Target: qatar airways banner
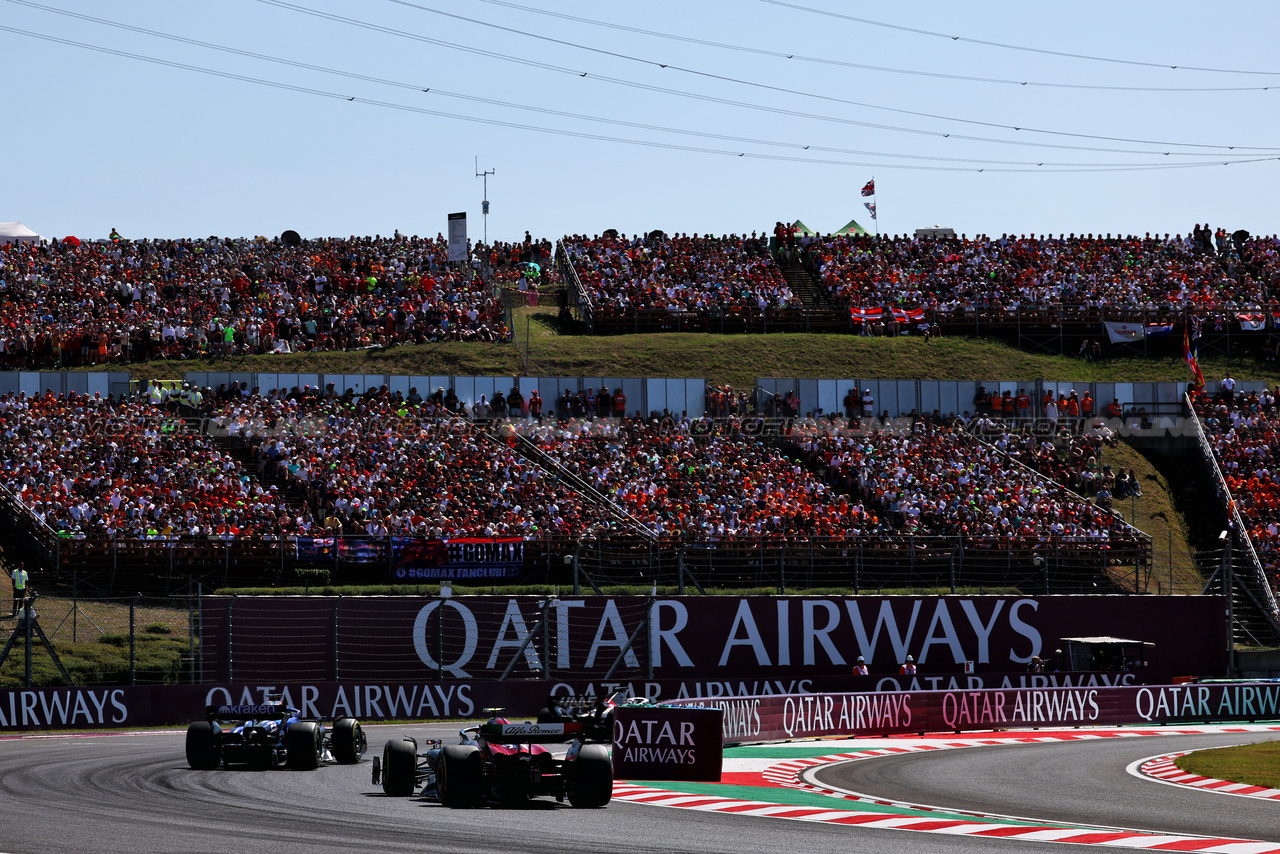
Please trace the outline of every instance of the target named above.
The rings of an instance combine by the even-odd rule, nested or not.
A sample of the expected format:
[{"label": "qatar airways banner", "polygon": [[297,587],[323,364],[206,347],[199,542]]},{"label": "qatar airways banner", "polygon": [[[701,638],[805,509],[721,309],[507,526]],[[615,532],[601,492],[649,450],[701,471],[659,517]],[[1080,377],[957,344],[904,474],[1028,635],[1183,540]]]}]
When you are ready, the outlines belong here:
[{"label": "qatar airways banner", "polygon": [[[716,686],[717,696],[671,701],[674,705],[720,710],[723,742],[767,741],[818,736],[985,730],[1018,727],[1074,726],[1280,720],[1280,683],[1230,683],[1067,688],[1035,687],[847,693],[819,689],[813,693],[734,694],[734,683],[688,682],[684,683],[642,682],[652,696],[692,696],[695,688]],[[205,706],[283,702],[309,717],[353,716],[363,721],[487,718],[484,709],[501,708],[512,718],[533,717],[550,696],[607,696],[626,682],[376,682],[364,680],[341,682],[245,682],[198,685],[75,688],[0,689],[0,733],[43,730],[181,726],[204,717]],[[661,728],[622,735],[635,748],[685,747],[677,727],[675,743],[669,744]],[[632,759],[678,764],[679,754],[635,753]],[[785,682],[757,687],[786,688]]]},{"label": "qatar airways banner", "polygon": [[720,782],[723,757],[722,713],[719,709],[687,706],[676,708],[621,706],[614,711],[612,762],[616,779],[697,781]]},{"label": "qatar airways banner", "polygon": [[725,743],[768,741],[837,735],[866,736],[894,734],[1067,726],[1110,726],[1114,725],[1273,720],[1280,719],[1280,683],[1189,683],[1181,685],[1093,688],[1044,688],[819,694],[680,701],[676,704],[721,709],[724,714],[722,733]]},{"label": "qatar airways banner", "polygon": [[1063,637],[1115,636],[1149,643],[1145,670],[1164,674],[1211,676],[1225,672],[1225,610],[1219,597],[1033,596],[813,596],[561,597],[457,595],[446,599],[422,596],[354,597],[204,597],[200,610],[204,680],[320,680],[451,681],[548,678],[599,679],[610,672],[623,679],[726,680],[789,680],[850,675],[857,656],[864,656],[874,679],[868,691],[896,673],[908,654],[914,656],[921,679],[964,673],[968,661],[977,675],[1024,672],[1034,655],[1059,663]]}]

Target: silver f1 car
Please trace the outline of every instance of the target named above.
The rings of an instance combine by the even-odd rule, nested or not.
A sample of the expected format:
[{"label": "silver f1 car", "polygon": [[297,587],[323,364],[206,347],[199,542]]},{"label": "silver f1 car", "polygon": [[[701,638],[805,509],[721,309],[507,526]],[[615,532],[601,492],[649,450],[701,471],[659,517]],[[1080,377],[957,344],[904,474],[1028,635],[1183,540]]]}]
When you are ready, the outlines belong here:
[{"label": "silver f1 car", "polygon": [[[410,796],[420,789],[423,795],[451,807],[475,807],[485,805],[516,805],[536,796],[551,796],[577,807],[603,807],[611,800],[613,783],[612,764],[606,743],[611,741],[614,698],[604,701],[594,697],[564,699],[542,711],[537,722],[515,723],[495,715],[485,723],[460,729],[460,743],[445,745],[439,740],[429,740],[420,745],[416,739],[406,737],[387,741],[381,757],[373,757],[373,781],[389,796]],[[550,743],[568,743],[567,752],[560,758],[543,745]]]},{"label": "silver f1 car", "polygon": [[206,707],[206,720],[191,723],[186,733],[186,758],[192,769],[214,769],[224,765],[245,764],[260,768],[273,768],[285,765],[294,770],[313,770],[323,763],[354,764],[359,763],[367,748],[367,740],[359,722],[349,716],[332,720],[332,728],[326,727],[327,720],[320,718],[303,719],[298,710],[275,701],[261,704],[227,705],[210,705]]}]

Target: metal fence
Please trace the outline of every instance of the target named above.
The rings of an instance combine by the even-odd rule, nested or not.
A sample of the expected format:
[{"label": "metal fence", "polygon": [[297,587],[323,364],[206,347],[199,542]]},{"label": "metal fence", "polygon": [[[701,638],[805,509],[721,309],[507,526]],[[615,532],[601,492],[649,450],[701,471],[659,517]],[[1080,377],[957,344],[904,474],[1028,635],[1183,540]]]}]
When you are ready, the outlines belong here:
[{"label": "metal fence", "polygon": [[36,595],[15,622],[14,627],[0,635],[0,686],[60,685],[134,685],[195,683],[201,680],[199,660],[199,598],[113,597],[80,598],[79,596]]}]

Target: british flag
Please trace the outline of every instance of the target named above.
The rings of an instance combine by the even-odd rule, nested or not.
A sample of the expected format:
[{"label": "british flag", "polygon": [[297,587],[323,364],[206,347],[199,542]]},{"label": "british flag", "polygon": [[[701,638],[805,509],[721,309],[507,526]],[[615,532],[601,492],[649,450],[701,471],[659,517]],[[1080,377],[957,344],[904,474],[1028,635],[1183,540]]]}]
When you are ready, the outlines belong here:
[{"label": "british flag", "polygon": [[873,178],[865,184],[861,191],[861,195],[864,197],[874,196],[875,192],[875,182]]}]

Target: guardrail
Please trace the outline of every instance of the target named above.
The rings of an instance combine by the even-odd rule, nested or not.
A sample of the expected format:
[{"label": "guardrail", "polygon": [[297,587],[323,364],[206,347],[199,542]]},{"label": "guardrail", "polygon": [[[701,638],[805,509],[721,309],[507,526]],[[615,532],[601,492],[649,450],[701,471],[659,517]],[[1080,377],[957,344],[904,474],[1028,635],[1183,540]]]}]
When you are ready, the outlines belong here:
[{"label": "guardrail", "polygon": [[571,283],[577,305],[588,333],[594,334],[595,330],[596,312],[594,304],[589,294],[583,286],[567,250],[562,241],[557,241],[556,261],[560,267],[561,276],[562,280]]},{"label": "guardrail", "polygon": [[1190,397],[1184,396],[1185,405],[1193,424],[1199,450],[1211,472],[1218,497],[1231,521],[1233,539],[1237,540],[1244,548],[1253,579],[1248,586],[1253,594],[1262,600],[1264,614],[1276,631],[1280,633],[1280,613],[1274,591],[1267,577],[1237,503],[1227,484],[1217,460],[1217,455],[1209,443]]}]

